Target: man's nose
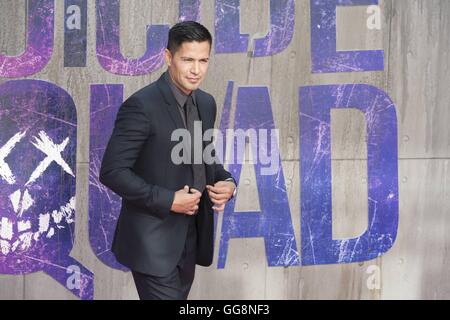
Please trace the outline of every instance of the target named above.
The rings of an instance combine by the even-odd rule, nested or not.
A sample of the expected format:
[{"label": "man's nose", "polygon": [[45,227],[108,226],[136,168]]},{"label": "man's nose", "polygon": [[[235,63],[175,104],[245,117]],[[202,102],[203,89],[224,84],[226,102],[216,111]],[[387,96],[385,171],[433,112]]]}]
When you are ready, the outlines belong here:
[{"label": "man's nose", "polygon": [[199,62],[194,62],[191,68],[191,72],[196,75],[199,74],[200,70],[200,67]]}]

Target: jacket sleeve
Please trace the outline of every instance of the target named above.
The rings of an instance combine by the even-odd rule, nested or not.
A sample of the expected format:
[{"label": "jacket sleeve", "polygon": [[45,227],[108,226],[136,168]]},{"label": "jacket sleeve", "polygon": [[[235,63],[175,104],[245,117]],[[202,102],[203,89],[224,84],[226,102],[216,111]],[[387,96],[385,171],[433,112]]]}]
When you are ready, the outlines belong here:
[{"label": "jacket sleeve", "polygon": [[103,184],[124,199],[141,208],[147,209],[148,213],[163,219],[168,215],[174,198],[175,192],[147,182],[133,171],[134,165],[146,141],[151,134],[151,122],[139,100],[134,98],[130,98],[122,104],[118,112],[114,129],[104,154],[101,166],[99,180]]}]

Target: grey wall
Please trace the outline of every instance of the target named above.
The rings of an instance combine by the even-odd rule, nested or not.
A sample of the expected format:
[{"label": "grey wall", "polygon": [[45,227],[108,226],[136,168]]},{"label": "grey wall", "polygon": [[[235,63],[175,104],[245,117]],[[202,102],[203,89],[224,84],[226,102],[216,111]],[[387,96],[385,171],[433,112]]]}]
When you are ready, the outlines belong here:
[{"label": "grey wall", "polygon": [[[236,86],[269,86],[276,128],[280,130],[280,149],[297,244],[300,249],[298,86],[350,83],[363,83],[377,86],[388,93],[397,107],[399,159],[399,226],[397,239],[392,249],[378,259],[362,263],[281,268],[267,267],[263,238],[231,239],[225,269],[217,269],[217,250],[213,265],[208,268],[198,267],[190,299],[450,299],[450,274],[447,266],[450,261],[450,182],[450,91],[447,87],[450,82],[450,2],[446,0],[381,0],[383,20],[381,31],[369,31],[365,26],[367,15],[364,7],[338,9],[337,49],[385,49],[385,72],[372,72],[329,74],[312,74],[310,58],[310,28],[309,1],[297,0],[296,5],[296,26],[293,40],[287,49],[273,57],[251,58],[246,53],[213,55],[208,76],[202,88],[215,96],[220,116],[228,80],[234,80]],[[135,77],[114,76],[102,69],[95,56],[95,1],[88,1],[88,68],[63,68],[63,1],[56,1],[55,46],[53,58],[43,71],[28,78],[48,80],[67,90],[73,98],[77,107],[78,118],[76,243],[71,254],[95,274],[95,299],[137,299],[131,274],[109,268],[97,259],[90,247],[88,229],[89,107],[89,83],[124,83],[126,97],[159,77],[163,69],[150,75]],[[367,153],[364,140],[365,125],[359,114],[349,111],[332,112],[333,235],[338,238],[358,236],[367,226]],[[145,24],[176,23],[178,15],[178,1],[122,0],[121,21],[121,42],[129,44],[123,54],[137,58],[145,51]],[[47,275],[40,272],[23,276],[0,275],[0,299],[76,299],[72,294]],[[1,0],[0,5],[0,51],[12,55],[18,54],[24,49],[25,17],[26,0]],[[269,1],[241,0],[241,32],[252,34],[266,34],[269,24]],[[258,210],[257,191],[254,173],[249,165],[244,167],[236,210]],[[210,30],[214,30],[214,1],[204,0],[201,5],[201,20]],[[369,289],[367,282],[372,264],[380,271],[380,289]]]}]

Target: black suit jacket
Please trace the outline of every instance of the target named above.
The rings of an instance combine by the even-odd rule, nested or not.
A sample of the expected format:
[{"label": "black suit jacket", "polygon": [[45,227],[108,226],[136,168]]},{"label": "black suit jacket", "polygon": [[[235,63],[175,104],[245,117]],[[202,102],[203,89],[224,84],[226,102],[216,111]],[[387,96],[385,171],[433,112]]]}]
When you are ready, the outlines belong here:
[{"label": "black suit jacket", "polygon": [[[193,181],[191,165],[187,164],[175,165],[171,159],[172,148],[180,142],[170,140],[173,130],[184,127],[175,98],[163,75],[158,80],[145,87],[134,94],[122,104],[118,112],[113,132],[106,149],[100,171],[100,182],[122,197],[122,206],[113,241],[112,250],[119,262],[131,269],[143,273],[158,276],[165,276],[175,267],[182,253],[186,238],[189,220],[195,218],[197,227],[197,265],[210,266],[213,259],[213,205],[205,189],[202,195],[197,215],[192,217],[170,211],[175,192],[187,185],[192,185]],[[204,131],[213,128],[216,116],[216,104],[214,98],[209,94],[199,89],[196,92],[196,102]],[[220,163],[210,165],[206,164],[206,182],[211,185],[231,177]],[[203,143],[203,149],[208,144]]]}]

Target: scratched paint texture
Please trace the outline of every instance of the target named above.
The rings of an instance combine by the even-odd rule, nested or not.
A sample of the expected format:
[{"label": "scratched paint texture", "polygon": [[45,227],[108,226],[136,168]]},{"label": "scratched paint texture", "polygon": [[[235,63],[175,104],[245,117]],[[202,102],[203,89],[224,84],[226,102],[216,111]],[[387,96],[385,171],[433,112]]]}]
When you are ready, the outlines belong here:
[{"label": "scratched paint texture", "polygon": [[[300,90],[300,109],[299,114],[301,126],[301,171],[300,175],[302,192],[301,205],[302,217],[302,265],[309,265],[369,261],[387,252],[395,242],[398,225],[398,183],[397,118],[394,104],[384,92],[374,87],[363,85],[342,85],[338,86],[321,86],[305,87]],[[347,108],[351,106],[364,113],[367,130],[368,182],[368,228],[361,236],[352,239],[332,240],[332,200],[330,114],[331,109]]]},{"label": "scratched paint texture", "polygon": [[20,77],[31,75],[40,71],[44,68],[51,58],[53,51],[54,19],[54,1],[50,0],[30,0],[28,3],[28,14],[27,18],[29,27],[27,31],[27,38],[26,48],[24,52],[17,56],[8,56],[5,54],[0,54],[0,77],[5,77],[9,78]]},{"label": "scratched paint texture", "polygon": [[[116,15],[118,6],[98,9],[93,1],[87,1],[87,68],[62,68],[64,53],[49,43],[63,44],[63,31],[64,4],[60,1],[28,1],[28,5],[40,2],[55,12],[55,18],[44,9],[36,16],[36,25],[48,24],[46,31],[27,38],[24,23],[28,18],[25,0],[0,2],[0,30],[1,84],[13,76],[49,81],[66,90],[74,100],[78,118],[76,161],[64,156],[76,176],[76,223],[72,223],[74,243],[70,255],[95,274],[95,299],[137,299],[130,274],[116,269],[107,252],[100,254],[111,237],[88,222],[100,217],[114,221],[114,215],[92,215],[90,197],[95,187],[92,167],[102,150],[91,149],[102,142],[89,139],[98,130],[108,131],[111,115],[104,113],[104,120],[90,116],[101,102],[113,108],[109,101],[119,100],[118,88],[94,89],[112,94],[112,100],[92,96],[91,84],[123,85],[123,98],[159,77],[165,69],[155,61],[144,59],[145,64],[136,64],[152,46],[147,46],[147,26],[171,25],[190,16],[204,23],[215,36],[212,62],[203,88],[215,96],[218,106],[217,127],[232,127],[236,122],[237,96],[241,87],[268,87],[275,127],[280,129],[280,156],[285,180],[281,188],[287,199],[297,251],[301,254],[303,232],[301,224],[302,214],[301,160],[302,152],[299,87],[340,84],[367,84],[384,90],[396,105],[398,130],[398,196],[399,216],[396,240],[392,248],[382,256],[366,262],[309,266],[269,267],[265,241],[263,237],[240,238],[228,237],[227,258],[223,269],[218,269],[221,235],[226,220],[224,215],[217,215],[215,260],[211,268],[198,268],[190,299],[329,299],[450,298],[450,278],[445,266],[449,258],[448,215],[450,208],[449,172],[450,140],[448,121],[450,93],[445,84],[450,82],[449,67],[450,2],[446,0],[380,0],[382,15],[381,43],[377,46],[356,48],[362,50],[384,50],[384,56],[368,60],[350,56],[344,52],[335,53],[329,42],[317,46],[323,53],[314,54],[314,42],[321,39],[310,22],[317,18],[311,0],[282,1],[278,16],[270,16],[271,7],[276,1],[243,0],[239,1],[174,1],[130,0],[120,6],[119,19]],[[341,115],[335,129],[339,134],[331,138],[331,181],[341,197],[331,204],[333,213],[345,218],[338,221],[343,240],[361,237],[352,227],[371,211],[368,201],[361,201],[360,187],[369,188],[367,172],[368,155],[364,154],[365,137],[359,137],[367,125],[364,119],[358,120],[341,108]],[[51,277],[40,272],[32,273],[19,272],[15,275],[0,275],[0,297],[13,299],[60,298],[69,299],[76,297]],[[240,192],[234,203],[236,215],[263,211],[264,207],[260,202],[259,186],[251,167],[241,166]],[[359,24],[343,5],[339,38],[360,38],[363,45],[371,42],[364,23]],[[261,30],[270,31],[274,25],[281,34],[265,45],[262,57],[255,57],[255,41],[267,38]],[[104,48],[105,57],[98,57],[96,34],[109,23],[113,27],[102,39],[113,44]],[[368,289],[368,272],[370,266],[379,267],[381,283],[379,289]],[[39,57],[30,64],[18,57],[28,51]],[[358,62],[370,64],[373,71],[358,72]],[[365,16],[367,3],[360,1],[358,15]],[[104,26],[95,30],[96,20],[107,16]],[[131,59],[126,53],[129,48],[142,53]],[[315,67],[346,73],[313,72]],[[349,186],[342,182],[351,178],[362,182]],[[11,137],[1,137],[1,145],[17,133],[10,126]],[[328,64],[316,64],[311,58],[328,59]],[[8,213],[15,214],[10,197],[2,196],[10,204]],[[38,43],[39,50],[32,49],[25,39]],[[348,63],[348,59],[357,69],[337,68]],[[117,45],[120,30],[120,42],[128,45],[119,52]],[[333,17],[324,27],[333,30],[335,22]],[[337,211],[343,201],[346,209],[345,215]],[[341,252],[349,259],[351,246]],[[221,7],[232,12],[224,17]],[[52,137],[57,144],[66,138]],[[278,27],[282,22],[287,26],[282,31]],[[224,34],[227,26],[232,37]],[[293,3],[295,16],[290,15]],[[28,142],[29,150],[36,148]],[[334,243],[332,252],[338,252]],[[73,178],[64,172],[66,179]]]},{"label": "scratched paint texture", "polygon": [[316,73],[351,72],[384,70],[383,50],[378,50],[362,51],[360,50],[344,51],[336,52],[336,6],[361,6],[378,5],[378,0],[311,0],[311,33],[312,61],[312,71]]},{"label": "scratched paint texture", "polygon": [[[295,1],[291,0],[270,0],[270,25],[268,34],[264,37],[254,39],[254,45],[253,56],[256,57],[270,56],[280,52],[287,48],[292,40],[295,23]],[[240,34],[240,0],[219,0],[215,2],[215,11],[216,15],[215,22],[215,34],[216,42],[215,47],[216,53],[229,53],[246,52],[249,46],[249,34]]]},{"label": "scratched paint texture", "polygon": [[[146,27],[147,33],[146,38],[147,49],[142,57],[135,59],[125,57],[121,52],[120,43],[120,0],[96,0],[97,42],[96,48],[98,60],[104,69],[113,74],[122,75],[133,76],[149,74],[161,68],[164,62],[163,52],[167,44],[167,35],[170,27],[168,24],[154,25],[149,25]],[[179,21],[192,20],[198,20],[200,9],[200,1],[196,0],[183,0],[179,2]]]},{"label": "scratched paint texture", "polygon": [[73,293],[84,299],[93,298],[93,274],[77,261],[69,256],[74,243],[75,203],[75,176],[71,168],[75,168],[77,119],[75,106],[71,97],[63,90],[47,82],[32,80],[17,80],[0,84],[0,119],[2,149],[0,195],[1,241],[0,272],[4,274],[25,274],[43,270],[63,285],[67,286],[69,267],[76,267],[80,276],[80,282],[72,289]]},{"label": "scratched paint texture", "polygon": [[65,14],[66,22],[64,26],[64,67],[86,67],[87,49],[87,0],[65,0]]},{"label": "scratched paint texture", "polygon": [[[297,250],[285,185],[285,180],[281,165],[276,165],[276,172],[269,175],[262,174],[262,165],[260,161],[255,161],[254,170],[255,168],[261,210],[256,212],[240,212],[234,209],[235,199],[231,200],[223,214],[223,220],[219,251],[218,267],[224,269],[230,238],[242,238],[263,237],[265,241],[265,251],[269,266],[290,266],[299,265],[299,254]],[[233,129],[246,131],[250,129],[261,130],[272,130],[276,128],[273,122],[269,95],[267,88],[240,88],[237,97],[236,113]],[[272,152],[278,154],[278,147],[276,139],[272,139],[273,132],[269,131],[266,142],[260,136],[251,143],[252,153],[256,158],[261,153],[266,154]],[[230,173],[239,180],[242,165],[236,161],[229,167]],[[233,142],[233,147],[237,156],[237,144]]]},{"label": "scratched paint texture", "polygon": [[123,101],[123,85],[94,85],[91,87],[90,138],[90,161],[89,184],[89,231],[91,246],[98,258],[111,267],[123,270],[127,270],[125,267],[118,263],[110,250],[121,206],[121,198],[99,182],[99,174],[101,165],[101,161],[109,138],[113,130],[115,117],[120,106]]}]

